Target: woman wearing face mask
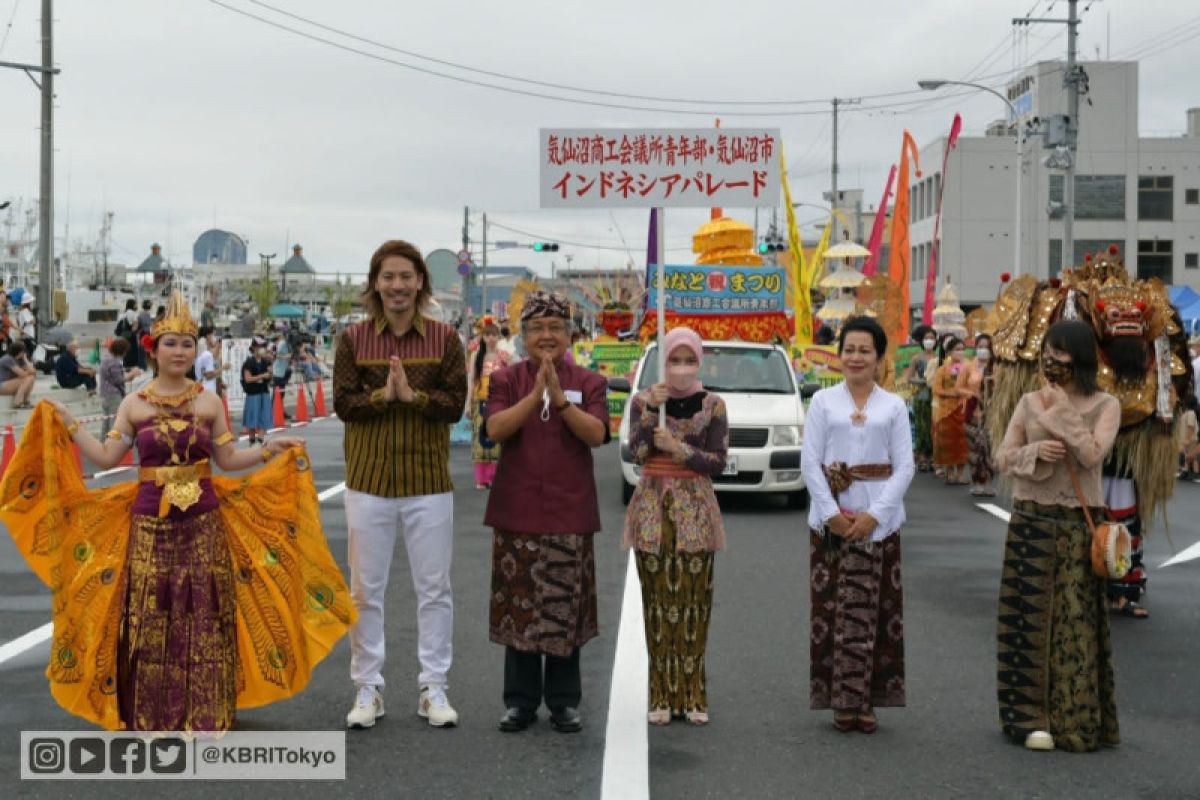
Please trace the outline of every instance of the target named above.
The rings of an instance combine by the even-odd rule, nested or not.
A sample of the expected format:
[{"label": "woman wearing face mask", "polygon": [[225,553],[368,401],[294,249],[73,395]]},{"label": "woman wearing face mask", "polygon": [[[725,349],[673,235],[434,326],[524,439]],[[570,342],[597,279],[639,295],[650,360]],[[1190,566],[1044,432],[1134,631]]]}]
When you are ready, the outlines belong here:
[{"label": "woman wearing face mask", "polygon": [[[724,547],[725,533],[711,478],[724,470],[728,445],[728,423],[723,399],[705,390],[698,378],[703,355],[700,336],[687,327],[671,329],[662,342],[666,357],[666,380],[634,396],[630,416],[630,446],[635,461],[644,468],[626,514],[622,546],[634,549],[641,586],[649,662],[649,723],[663,726],[679,716],[698,726],[709,722],[705,667],[705,650],[713,597],[714,552]],[[659,427],[659,409],[666,411],[666,427]]]},{"label": "woman wearing face mask", "polygon": [[873,733],[877,727],[875,708],[905,706],[900,529],[906,518],[903,499],[915,471],[910,426],[904,400],[880,387],[875,380],[878,361],[887,351],[887,336],[874,319],[854,316],[843,325],[838,350],[846,380],[814,394],[806,419],[801,465],[811,497],[809,514],[811,614],[810,709],[833,709],[833,727],[842,732]]},{"label": "woman wearing face mask", "polygon": [[930,364],[936,361],[936,332],[928,326],[919,326],[913,335],[913,339],[921,344],[923,350],[913,355],[904,373],[905,380],[912,388],[912,405],[914,436],[914,457],[918,470],[922,472],[932,471],[932,395],[925,376]]},{"label": "woman wearing face mask", "polygon": [[935,373],[932,383],[932,392],[939,402],[934,415],[934,461],[946,469],[946,485],[968,485],[967,472],[968,450],[965,426],[966,417],[962,394],[958,387],[958,380],[964,365],[964,346],[961,340],[953,335],[942,341],[942,362]]},{"label": "woman wearing face mask", "polygon": [[964,407],[966,436],[968,443],[971,478],[971,494],[977,496],[994,496],[996,491],[990,486],[994,475],[986,422],[987,406],[991,396],[994,382],[992,368],[991,337],[984,333],[975,338],[975,357],[966,362],[958,377],[957,386]]},{"label": "woman wearing face mask", "polygon": [[[1061,321],[1048,328],[1042,354],[1043,387],[1020,398],[997,455],[998,467],[1013,480],[1013,506],[1007,534],[1000,594],[998,637],[998,694],[1001,726],[1006,735],[1034,750],[1064,749],[1080,753],[1119,743],[1105,582],[1093,573],[1090,560],[1091,534],[1077,495],[1083,494],[1094,520],[1104,519],[1101,468],[1117,434],[1121,417],[1120,402],[1097,388],[1097,347],[1091,328],[1080,321]],[[1068,464],[1068,459],[1080,484],[1077,494]]]}]

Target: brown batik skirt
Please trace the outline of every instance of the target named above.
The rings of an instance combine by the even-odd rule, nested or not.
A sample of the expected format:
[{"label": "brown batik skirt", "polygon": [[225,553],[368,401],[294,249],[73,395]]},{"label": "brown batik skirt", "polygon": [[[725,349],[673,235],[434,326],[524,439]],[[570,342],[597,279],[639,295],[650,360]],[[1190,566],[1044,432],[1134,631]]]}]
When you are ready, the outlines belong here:
[{"label": "brown batik skirt", "polygon": [[713,576],[715,556],[713,552],[682,552],[677,550],[675,527],[667,507],[663,514],[662,537],[658,554],[636,551],[635,558],[640,581],[649,665],[649,705],[651,709],[669,709],[673,716],[682,716],[691,711],[708,712],[706,688],[705,653],[713,600]]},{"label": "brown batik skirt", "polygon": [[521,651],[569,658],[573,651],[598,635],[597,595],[595,581],[593,534],[530,534],[494,529],[489,631],[491,641]]},{"label": "brown batik skirt", "polygon": [[236,610],[232,559],[219,511],[213,510],[179,520],[135,515],[129,553],[129,574],[125,613],[119,642],[118,697],[122,720],[130,730],[167,731],[219,731],[231,728],[236,710]]},{"label": "brown batik skirt", "polygon": [[905,706],[904,645],[902,614],[901,545],[898,531],[881,542],[848,542],[835,536],[828,545],[822,532],[810,532],[811,596],[810,709],[864,712],[874,707]]}]

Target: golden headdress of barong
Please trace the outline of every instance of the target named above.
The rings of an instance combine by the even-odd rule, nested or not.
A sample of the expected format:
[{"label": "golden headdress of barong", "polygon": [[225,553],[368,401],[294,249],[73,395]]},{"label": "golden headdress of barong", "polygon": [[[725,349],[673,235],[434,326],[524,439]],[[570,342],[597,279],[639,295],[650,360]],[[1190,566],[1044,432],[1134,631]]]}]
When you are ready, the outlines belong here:
[{"label": "golden headdress of barong", "polygon": [[190,310],[181,292],[177,289],[171,293],[164,318],[152,324],[151,331],[152,339],[157,340],[160,336],[169,333],[189,336],[198,340],[199,326],[190,314]]}]

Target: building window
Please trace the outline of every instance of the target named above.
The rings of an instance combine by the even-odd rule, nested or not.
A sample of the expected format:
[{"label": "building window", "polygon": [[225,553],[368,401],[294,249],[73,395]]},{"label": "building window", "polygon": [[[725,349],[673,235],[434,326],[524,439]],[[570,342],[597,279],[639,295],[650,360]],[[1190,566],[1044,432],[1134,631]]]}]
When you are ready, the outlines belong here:
[{"label": "building window", "polygon": [[[1125,175],[1077,175],[1075,179],[1075,219],[1125,219]],[[1063,204],[1064,175],[1049,175],[1049,198],[1052,203]],[[1051,212],[1051,218],[1062,218],[1063,212],[1061,208]]]},{"label": "building window", "polygon": [[1173,219],[1173,176],[1141,176],[1138,180],[1138,220],[1164,220],[1169,221]]},{"label": "building window", "polygon": [[1186,253],[1184,256],[1184,264],[1185,268],[1192,269],[1200,268],[1200,253]]},{"label": "building window", "polygon": [[1185,204],[1194,205],[1200,204],[1200,189],[1193,188],[1185,190]]},{"label": "building window", "polygon": [[1172,257],[1173,241],[1152,239],[1152,240],[1138,240],[1137,265],[1137,278],[1142,279],[1158,278],[1167,284],[1172,283]]},{"label": "building window", "polygon": [[[1112,242],[1111,240],[1101,240],[1075,239],[1073,245],[1075,257],[1072,262],[1072,266],[1082,266],[1085,261],[1085,256],[1105,251]],[[1058,274],[1062,267],[1061,263],[1062,239],[1050,239],[1049,244],[1049,274],[1053,276]]]}]

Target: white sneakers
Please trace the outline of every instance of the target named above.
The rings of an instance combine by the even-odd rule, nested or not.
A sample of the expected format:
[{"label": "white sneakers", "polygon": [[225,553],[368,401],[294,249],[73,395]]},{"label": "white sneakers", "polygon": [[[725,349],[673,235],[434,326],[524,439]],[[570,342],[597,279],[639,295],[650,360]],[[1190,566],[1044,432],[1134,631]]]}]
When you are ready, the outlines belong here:
[{"label": "white sneakers", "polygon": [[426,686],[421,689],[418,710],[419,716],[426,718],[431,726],[439,727],[457,726],[458,715],[454,708],[450,706],[444,688],[436,686]]},{"label": "white sneakers", "polygon": [[1028,734],[1024,744],[1027,749],[1039,751],[1051,751],[1055,749],[1055,745],[1053,737],[1049,732],[1038,730]]},{"label": "white sneakers", "polygon": [[[427,686],[421,689],[418,707],[418,715],[428,720],[430,725],[436,727],[449,727],[457,725],[458,715],[455,709],[450,705],[443,687]],[[385,716],[384,704],[381,692],[374,686],[365,685],[359,687],[354,705],[346,717],[346,727],[362,729],[373,727],[377,719]]]},{"label": "white sneakers", "polygon": [[375,686],[363,685],[358,688],[355,704],[346,717],[346,728],[368,728],[373,727],[377,719],[386,715],[382,695]]}]

